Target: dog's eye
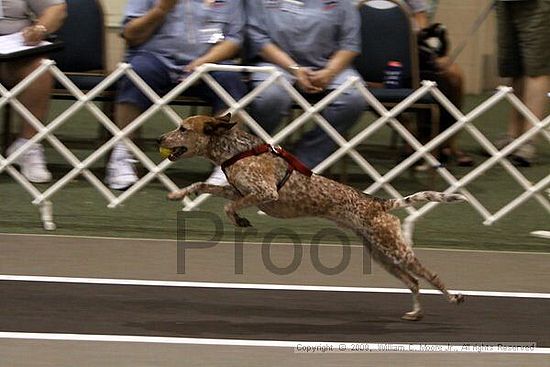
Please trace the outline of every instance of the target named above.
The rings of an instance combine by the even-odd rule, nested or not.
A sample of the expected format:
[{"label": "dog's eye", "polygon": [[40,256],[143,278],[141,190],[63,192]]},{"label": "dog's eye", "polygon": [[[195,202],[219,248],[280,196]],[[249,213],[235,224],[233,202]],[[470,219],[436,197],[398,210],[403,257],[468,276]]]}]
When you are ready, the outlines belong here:
[{"label": "dog's eye", "polygon": [[178,130],[179,132],[184,133],[187,129],[185,127],[181,126],[180,126]]}]

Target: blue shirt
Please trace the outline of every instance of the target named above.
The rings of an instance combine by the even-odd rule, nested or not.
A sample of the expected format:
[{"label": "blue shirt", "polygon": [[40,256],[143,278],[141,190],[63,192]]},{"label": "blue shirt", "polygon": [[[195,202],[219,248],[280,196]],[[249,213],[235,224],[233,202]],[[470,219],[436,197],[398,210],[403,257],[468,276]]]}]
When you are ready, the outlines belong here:
[{"label": "blue shirt", "polygon": [[300,65],[321,68],[325,66],[330,58],[336,51],[345,50],[360,52],[360,20],[359,13],[350,0],[248,0],[246,4],[247,22],[247,31],[250,41],[250,57],[257,57],[261,49],[269,43],[273,43],[287,53]]},{"label": "blue shirt", "polygon": [[[178,67],[185,65],[206,53],[216,43],[227,40],[240,46],[243,40],[244,14],[241,0],[180,0],[167,16],[164,22],[150,39],[144,43],[128,50],[128,55],[140,51],[147,51],[153,53],[169,66]],[[123,26],[132,19],[143,16],[156,4],[157,0],[129,0],[126,8]]]}]

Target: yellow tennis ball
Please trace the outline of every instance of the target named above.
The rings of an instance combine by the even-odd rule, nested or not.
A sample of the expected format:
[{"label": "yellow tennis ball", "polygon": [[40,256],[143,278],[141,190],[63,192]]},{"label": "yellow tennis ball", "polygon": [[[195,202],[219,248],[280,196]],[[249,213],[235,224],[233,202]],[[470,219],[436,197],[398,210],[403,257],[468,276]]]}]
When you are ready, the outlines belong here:
[{"label": "yellow tennis ball", "polygon": [[162,158],[165,159],[172,153],[172,149],[168,148],[160,147],[159,150],[159,152]]}]

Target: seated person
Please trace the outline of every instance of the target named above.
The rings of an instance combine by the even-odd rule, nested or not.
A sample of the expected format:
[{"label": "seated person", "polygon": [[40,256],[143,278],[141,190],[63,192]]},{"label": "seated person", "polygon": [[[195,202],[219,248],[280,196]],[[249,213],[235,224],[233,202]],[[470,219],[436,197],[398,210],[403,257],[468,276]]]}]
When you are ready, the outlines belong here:
[{"label": "seated person", "polygon": [[[420,78],[423,80],[427,79],[436,81],[440,90],[458,109],[462,109],[464,93],[464,77],[463,72],[460,67],[447,56],[443,56],[434,58],[433,63],[426,64],[420,63]],[[472,166],[474,163],[471,157],[458,148],[458,135],[454,134],[446,143],[441,150],[440,159],[443,162],[454,158],[459,166]],[[405,0],[405,3],[410,7],[413,14],[413,18],[419,30],[428,28],[430,25],[428,14],[430,6],[426,0]],[[445,108],[440,108],[440,131],[444,130],[457,121],[454,118]]]},{"label": "seated person", "polygon": [[[242,42],[244,21],[241,0],[220,1],[190,0],[186,1],[168,0],[129,0],[126,9],[122,34],[128,46],[126,61],[131,64],[135,72],[157,93],[162,96],[174,87],[199,66],[205,63],[216,63],[231,59],[237,55]],[[115,120],[122,129],[153,104],[129,79],[125,78],[119,84],[115,109]],[[124,143],[119,142],[114,148],[107,166],[106,183],[113,189],[126,189],[138,180],[132,161],[132,156]],[[246,88],[239,73],[231,72],[213,72],[209,74],[237,101],[246,93]],[[206,84],[200,83],[191,88],[193,95],[202,97],[211,103],[214,114],[219,113],[227,107],[224,103]],[[208,181],[213,184],[226,184],[224,173],[218,167]]]},{"label": "seated person", "polygon": [[[0,19],[0,35],[6,35],[22,31],[24,42],[28,45],[36,45],[47,37],[49,33],[55,32],[62,24],[66,16],[66,5],[64,0],[14,0],[10,1],[0,1],[0,5],[3,15]],[[44,73],[16,97],[38,120],[45,123],[48,113],[50,96],[53,86],[53,76],[49,73]],[[39,143],[34,144],[13,162],[20,166],[21,172],[26,179],[34,183],[47,183],[53,178],[46,166],[46,162],[42,145]],[[40,66],[41,62],[48,55],[32,56],[1,63],[0,68],[0,82],[6,87],[12,87],[31,73]],[[21,116],[21,128],[19,136],[7,150],[7,155],[11,154],[36,134],[36,129]]]},{"label": "seated person", "polygon": [[[318,95],[335,89],[352,76],[360,77],[358,73],[352,66],[352,61],[360,53],[360,21],[358,12],[351,1],[315,1],[311,0],[297,1],[284,0],[280,1],[248,1],[245,6],[248,19],[247,32],[250,42],[250,57],[258,66],[275,65],[284,73],[284,77],[306,95]],[[277,84],[273,84],[254,100],[251,106],[251,115],[269,133],[273,132],[291,107],[292,99],[282,87]],[[348,89],[321,112],[323,116],[338,132],[343,133],[356,123],[367,103],[357,89]],[[319,164],[335,150],[336,144],[319,126],[304,134],[298,143],[295,153],[302,162],[312,168]],[[253,73],[251,78],[254,85],[258,85],[271,75],[266,73]]]}]

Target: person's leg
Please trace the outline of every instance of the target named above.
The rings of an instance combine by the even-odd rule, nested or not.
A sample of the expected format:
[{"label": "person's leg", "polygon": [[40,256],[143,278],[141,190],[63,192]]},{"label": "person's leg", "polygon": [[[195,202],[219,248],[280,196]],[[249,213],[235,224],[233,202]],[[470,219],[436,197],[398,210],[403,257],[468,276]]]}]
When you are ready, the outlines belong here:
[{"label": "person's leg", "polygon": [[[442,67],[439,73],[438,86],[442,92],[451,102],[456,107],[461,110],[463,105],[464,91],[464,75],[462,69],[455,63],[449,63],[446,57],[437,63]],[[458,140],[459,132],[449,138],[446,143],[442,146],[441,152],[440,161],[444,163],[451,157],[456,158],[456,163],[460,166],[472,166],[474,163],[473,159],[459,148]],[[446,129],[457,121],[445,108],[440,108],[440,132]]]},{"label": "person's leg", "polygon": [[[548,105],[548,94],[550,90],[550,28],[548,25],[548,20],[550,16],[550,1],[530,1],[520,5],[516,5],[519,13],[519,19],[517,19],[518,37],[522,52],[522,59],[524,66],[524,74],[523,87],[521,95],[525,104],[538,119],[540,120],[546,117],[546,109]],[[518,127],[518,133],[521,134],[531,129],[532,124],[524,119],[521,127]]]},{"label": "person's leg", "polygon": [[[516,5],[514,21],[517,30],[519,47],[521,48],[521,57],[524,67],[522,75],[523,81],[520,97],[528,109],[539,119],[544,119],[548,103],[547,94],[550,88],[550,47],[550,27],[548,27],[548,19],[550,15],[550,1],[530,1],[521,6]],[[536,156],[534,138],[517,149],[511,156],[515,164],[522,166],[529,166]],[[517,117],[511,121],[516,125],[510,128],[514,134],[514,138],[521,135],[532,128],[532,124],[526,119]]]},{"label": "person's leg", "polygon": [[[115,119],[117,124],[121,129],[126,126],[154,103],[128,78],[124,77],[119,81],[115,105]],[[141,77],[151,89],[161,96],[168,90],[173,83],[168,69],[163,62],[153,55],[148,53],[142,52],[133,56],[129,61],[137,75]]]},{"label": "person's leg", "polygon": [[[524,90],[523,92],[524,102],[529,110],[540,120],[541,120],[545,117],[549,99],[547,94],[550,93],[550,75],[540,75],[542,76],[531,77],[527,76],[524,80]],[[532,128],[532,124],[524,119],[521,134]]]},{"label": "person's leg", "polygon": [[[514,78],[512,84],[515,93],[532,113],[541,121],[546,116],[546,111],[548,104],[548,97],[547,95],[550,91],[550,76],[542,75],[543,76],[531,77]],[[515,139],[532,128],[532,124],[526,120],[520,112],[514,108],[511,112],[510,122],[508,128],[508,134]]]},{"label": "person's leg", "polygon": [[[517,77],[512,79],[512,86],[516,95],[538,119],[543,119],[547,103],[546,96],[550,87],[549,76],[540,76],[538,77]],[[510,114],[506,136],[495,143],[497,148],[501,149],[530,129],[532,125],[516,108],[512,108]],[[531,162],[535,157],[536,153],[534,142],[535,139],[522,145],[510,155],[511,160],[517,165],[526,167],[530,166]]]},{"label": "person's leg", "polygon": [[[145,110],[152,105],[152,101],[138,89],[130,79],[124,78],[119,83],[115,108],[115,121],[120,128],[123,128],[133,121]],[[106,168],[106,182],[110,188],[118,190],[126,189],[138,180],[136,170],[134,166],[135,160],[131,153],[123,142],[118,142],[114,147],[109,161]],[[162,96],[172,84],[172,81],[168,69],[161,61],[151,54],[145,53],[139,53],[131,58],[130,63],[134,71],[158,94]]]},{"label": "person's leg", "polygon": [[[222,71],[211,72],[211,75],[220,85],[234,100],[238,101],[247,93],[246,86],[242,79],[241,73]],[[212,106],[213,114],[216,115],[228,108],[225,102],[213,91],[207,86],[208,91],[207,96]]]},{"label": "person's leg", "polygon": [[[27,88],[16,98],[43,124],[47,120],[49,108],[50,95],[53,85],[53,76],[48,72],[42,74]],[[47,169],[42,144],[35,144],[15,161],[20,165],[23,175],[30,181],[36,183],[45,183],[51,181],[52,175]],[[4,71],[8,80],[13,84],[18,82],[26,77],[41,65],[42,58],[34,58],[20,60],[16,62],[6,64]],[[19,138],[12,145],[8,150],[8,155],[16,150],[28,140],[36,134],[36,130],[23,116],[19,116],[21,127]]]},{"label": "person's leg", "polygon": [[[515,9],[512,8],[514,2],[508,2],[500,1],[496,3],[498,34],[498,64],[499,74],[501,77],[512,78],[512,85],[517,96],[521,97],[523,93],[523,81],[524,67],[522,63],[518,25],[514,20]],[[519,134],[520,128],[523,124],[521,115],[513,108],[507,124],[505,136],[495,141],[496,148],[500,150],[510,143]]]},{"label": "person's leg", "polygon": [[[341,134],[343,134],[354,125],[364,110],[367,104],[362,95],[357,90],[353,89],[343,93],[320,114]],[[310,168],[314,168],[336,150],[337,145],[331,137],[330,138],[321,127],[317,126],[303,135],[298,144],[295,153],[300,160]]]},{"label": "person's leg", "polygon": [[[550,89],[550,76],[538,76],[536,77],[526,77],[522,78],[522,89],[520,98],[529,110],[541,121],[546,116],[547,101],[548,99],[547,94]],[[510,158],[517,166],[529,167],[536,157],[535,136],[531,140],[523,144],[511,154]],[[532,123],[528,120],[514,108],[511,118],[508,132],[514,139],[528,131],[533,127]]]},{"label": "person's leg", "polygon": [[[523,115],[516,109],[512,108],[510,113],[509,120],[507,128],[507,135],[512,140],[516,138],[521,135],[524,129],[524,125],[525,123]],[[520,100],[524,101],[525,79],[524,77],[516,77],[512,79],[512,87],[516,95]]]},{"label": "person's leg", "polygon": [[[273,133],[284,117],[288,116],[292,101],[292,100],[285,89],[277,84],[273,84],[257,96],[251,104],[249,111],[252,118],[270,134]],[[261,83],[259,82],[253,82],[254,88]]]},{"label": "person's leg", "polygon": [[[28,88],[27,88],[19,95],[18,100],[39,120],[44,123],[47,118],[49,108],[50,96],[53,86],[53,76],[48,72],[43,74]],[[40,66],[41,58],[37,58],[32,60],[27,60],[14,65],[12,71],[18,80],[23,79]],[[22,127],[20,136],[25,139],[29,139],[35,135],[36,131],[33,126],[22,117],[21,118]]]},{"label": "person's leg", "polygon": [[[249,112],[252,118],[270,134],[272,134],[283,119],[288,116],[292,103],[292,99],[284,88],[276,82],[266,88],[261,94],[257,96],[249,106]],[[251,81],[253,89],[260,85],[272,75],[268,73],[256,72],[251,74]],[[295,82],[295,78],[285,70],[273,64],[267,63],[260,63],[256,66],[274,66],[281,72],[283,77],[292,84]]]},{"label": "person's leg", "polygon": [[[114,115],[117,126],[122,129],[142,114],[144,110],[142,107],[132,103],[128,103],[122,102],[115,105]],[[130,134],[131,139],[134,134]]]},{"label": "person's leg", "polygon": [[[242,80],[242,76],[241,73],[222,71],[217,71],[209,73],[234,100],[239,101],[246,93],[246,86]],[[212,107],[212,111],[213,115],[218,115],[228,108],[227,104],[223,100],[217,93],[212,90],[208,84],[204,83],[201,83],[194,86],[188,91],[190,95],[196,96],[204,99],[208,101]],[[216,166],[206,181],[208,183],[213,185],[222,186],[229,185],[225,175],[219,166]]]}]

